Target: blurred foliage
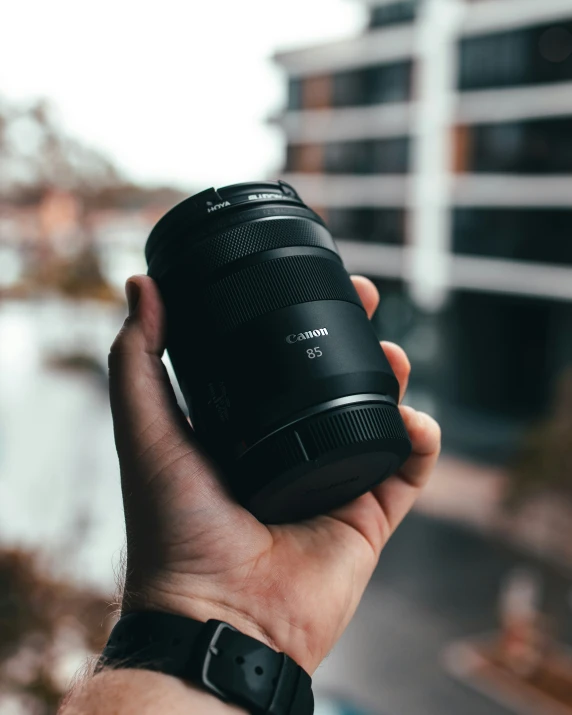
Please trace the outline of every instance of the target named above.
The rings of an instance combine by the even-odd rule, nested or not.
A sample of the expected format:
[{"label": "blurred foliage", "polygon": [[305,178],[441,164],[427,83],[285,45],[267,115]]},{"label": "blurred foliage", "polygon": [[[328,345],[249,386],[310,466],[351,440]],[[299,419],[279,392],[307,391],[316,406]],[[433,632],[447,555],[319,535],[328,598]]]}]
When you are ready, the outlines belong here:
[{"label": "blurred foliage", "polygon": [[0,101],[0,158],[3,167],[0,189],[3,196],[11,198],[22,197],[32,202],[37,201],[47,188],[56,187],[82,193],[117,184],[120,179],[117,171],[111,162],[98,153],[63,133],[49,104],[42,100],[31,104],[15,105]]},{"label": "blurred foliage", "polygon": [[71,652],[80,662],[83,655],[99,652],[103,646],[109,633],[114,617],[107,599],[48,575],[36,556],[18,549],[0,550],[0,693],[5,697],[17,698],[24,714],[53,715],[57,709],[57,704],[68,686],[65,662]]},{"label": "blurred foliage", "polygon": [[64,131],[52,106],[45,100],[19,104],[10,103],[0,98],[0,162],[2,169],[0,176],[0,199],[14,203],[34,204],[39,203],[46,192],[56,189],[69,192],[82,199],[85,210],[112,207],[138,208],[143,206],[173,204],[185,196],[180,190],[169,187],[143,187],[128,180],[109,158],[101,152],[70,136]]},{"label": "blurred foliage", "polygon": [[23,279],[4,293],[21,298],[40,292],[54,290],[68,298],[114,301],[122,299],[102,274],[97,250],[98,238],[111,225],[139,225],[142,232],[165,212],[186,195],[181,190],[166,186],[146,187],[129,180],[103,153],[70,136],[64,131],[52,106],[44,100],[18,104],[8,102],[0,98],[0,208],[7,222],[0,226],[0,242],[20,246],[25,263]]},{"label": "blurred foliage", "polygon": [[102,273],[96,253],[88,246],[71,257],[54,257],[51,261],[39,265],[34,276],[36,285],[55,286],[61,294],[72,299],[86,298],[103,301],[123,301],[106,281]]}]

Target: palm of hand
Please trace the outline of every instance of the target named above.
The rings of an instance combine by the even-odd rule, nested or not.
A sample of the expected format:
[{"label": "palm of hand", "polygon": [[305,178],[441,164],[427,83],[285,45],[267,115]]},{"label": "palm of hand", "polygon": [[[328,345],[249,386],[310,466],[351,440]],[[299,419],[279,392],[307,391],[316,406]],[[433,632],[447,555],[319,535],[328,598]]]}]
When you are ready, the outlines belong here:
[{"label": "palm of hand", "polygon": [[[415,450],[400,472],[368,494],[329,515],[292,525],[264,526],[232,499],[216,469],[193,440],[192,430],[178,409],[160,359],[163,349],[163,312],[158,292],[150,279],[138,277],[139,301],[113,347],[110,359],[111,394],[116,437],[121,466],[128,539],[128,568],[123,610],[138,608],[169,610],[201,620],[219,618],[287,653],[311,673],[339,638],[355,611],[385,542],[409,509],[432,468],[439,451],[439,429],[432,419],[403,406],[401,410]],[[408,360],[399,347],[387,344],[384,348],[404,392],[409,370]],[[355,283],[369,313],[374,311],[378,295],[371,284],[359,278]]]}]

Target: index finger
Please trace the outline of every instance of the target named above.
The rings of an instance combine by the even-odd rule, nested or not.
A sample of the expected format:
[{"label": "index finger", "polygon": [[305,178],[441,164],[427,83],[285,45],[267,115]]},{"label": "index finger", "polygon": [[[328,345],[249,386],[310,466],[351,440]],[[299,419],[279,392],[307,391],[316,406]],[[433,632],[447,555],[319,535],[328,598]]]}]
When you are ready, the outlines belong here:
[{"label": "index finger", "polygon": [[380,297],[377,289],[374,283],[366,277],[359,275],[353,275],[351,279],[370,320],[378,306]]}]

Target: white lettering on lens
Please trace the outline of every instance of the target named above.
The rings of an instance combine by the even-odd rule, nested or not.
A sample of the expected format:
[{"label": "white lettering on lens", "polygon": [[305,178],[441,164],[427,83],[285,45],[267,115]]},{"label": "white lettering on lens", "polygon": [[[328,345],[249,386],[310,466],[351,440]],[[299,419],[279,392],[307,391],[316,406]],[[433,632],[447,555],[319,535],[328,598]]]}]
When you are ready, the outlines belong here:
[{"label": "white lettering on lens", "polygon": [[319,329],[313,330],[302,333],[296,334],[291,334],[286,337],[286,343],[292,344],[310,339],[314,337],[323,336],[329,335],[327,328],[321,328]]},{"label": "white lettering on lens", "polygon": [[210,213],[226,207],[229,207],[231,205],[229,201],[225,201],[225,202],[220,203],[207,208],[207,213]]},{"label": "white lettering on lens", "polygon": [[252,201],[256,200],[273,199],[282,199],[286,198],[281,194],[275,193],[262,193],[260,194],[254,194],[248,196],[248,200]]}]

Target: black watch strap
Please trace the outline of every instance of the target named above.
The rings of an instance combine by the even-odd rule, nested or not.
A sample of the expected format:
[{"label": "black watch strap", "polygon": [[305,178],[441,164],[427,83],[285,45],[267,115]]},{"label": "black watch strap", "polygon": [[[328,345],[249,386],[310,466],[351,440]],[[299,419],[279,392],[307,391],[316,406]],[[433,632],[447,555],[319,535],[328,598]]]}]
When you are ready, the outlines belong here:
[{"label": "black watch strap", "polygon": [[241,706],[254,715],[313,715],[314,707],[311,677],[287,655],[275,651],[261,642],[238,631],[227,623],[214,620],[203,623],[177,615],[150,611],[129,614],[122,617],[114,627],[99,663],[99,668],[106,666],[114,668],[140,668],[153,670],[181,678],[199,686],[227,702]]}]

